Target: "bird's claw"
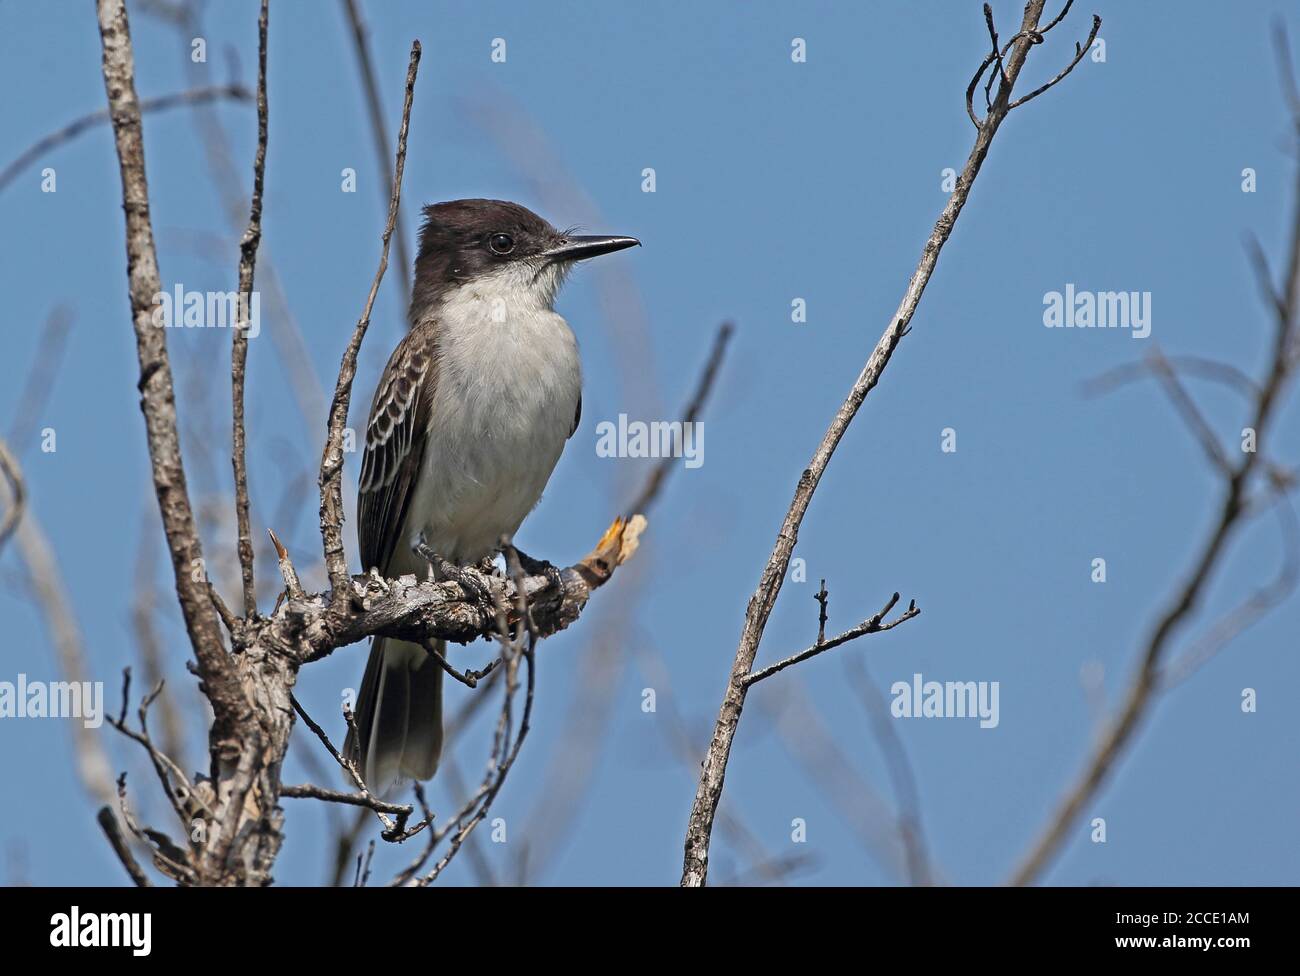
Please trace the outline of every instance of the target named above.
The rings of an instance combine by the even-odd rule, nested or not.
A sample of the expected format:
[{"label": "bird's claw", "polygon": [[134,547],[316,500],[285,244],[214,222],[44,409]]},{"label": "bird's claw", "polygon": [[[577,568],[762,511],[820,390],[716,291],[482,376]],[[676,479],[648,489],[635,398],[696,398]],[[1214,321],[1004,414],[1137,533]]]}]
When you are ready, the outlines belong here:
[{"label": "bird's claw", "polygon": [[488,609],[494,608],[495,602],[491,590],[480,582],[475,573],[450,561],[430,548],[425,542],[419,541],[412,548],[415,553],[429,563],[437,579],[452,581],[459,585],[470,600]]}]

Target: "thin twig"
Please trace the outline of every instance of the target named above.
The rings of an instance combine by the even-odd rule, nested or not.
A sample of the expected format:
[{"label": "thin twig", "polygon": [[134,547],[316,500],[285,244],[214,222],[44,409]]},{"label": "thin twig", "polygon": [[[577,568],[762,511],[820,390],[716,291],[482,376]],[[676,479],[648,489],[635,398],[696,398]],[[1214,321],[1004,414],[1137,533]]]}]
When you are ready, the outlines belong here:
[{"label": "thin twig", "polygon": [[501,662],[502,658],[497,658],[492,661],[482,670],[467,669],[463,672],[456,669],[447,659],[445,655],[438,651],[435,643],[431,641],[425,641],[422,645],[424,649],[440,666],[445,672],[454,679],[472,689],[477,687],[479,680],[493,673]]},{"label": "thin twig", "polygon": [[233,330],[232,353],[232,457],[237,525],[237,548],[242,580],[245,618],[254,615],[257,611],[247,477],[245,416],[245,383],[248,342],[248,317],[253,291],[257,250],[261,239],[262,204],[268,136],[267,64],[269,0],[262,0],[259,21],[257,110],[258,134],[249,222],[240,243],[238,320]]},{"label": "thin twig", "polygon": [[1084,57],[1094,42],[1102,22],[1100,16],[1094,15],[1092,27],[1086,42],[1082,45],[1076,44],[1076,54],[1069,64],[1048,82],[1013,102],[1009,105],[1008,110],[1014,109],[1021,106],[1040,95],[1064,79]]},{"label": "thin twig", "polygon": [[819,639],[817,643],[806,649],[758,671],[749,673],[741,680],[741,685],[746,688],[787,668],[865,635],[889,630],[919,615],[920,611],[913,601],[901,616],[887,623],[883,619],[900,599],[899,593],[894,593],[883,609],[853,628],[827,640]]},{"label": "thin twig", "polygon": [[1179,381],[1174,371],[1157,348],[1153,346],[1147,355],[1150,366],[1160,380],[1167,394],[1187,426],[1200,444],[1207,458],[1221,474],[1231,476],[1232,466],[1217,438],[1192,398]]},{"label": "thin twig", "polygon": [[[701,374],[694,393],[683,414],[683,424],[693,424],[697,422],[713,388],[730,340],[735,330],[732,322],[724,322],[718,329],[704,369]],[[647,512],[661,492],[668,476],[678,465],[675,458],[666,457],[657,464],[628,510],[629,512],[643,514]]]},{"label": "thin twig", "polygon": [[328,434],[320,469],[320,520],[325,563],[333,594],[334,609],[341,611],[348,598],[347,560],[342,535],[343,509],[341,482],[343,459],[342,445],[359,349],[368,328],[372,309],[388,262],[389,247],[397,217],[415,83],[421,52],[421,43],[417,40],[412,43],[406,79],[405,94],[388,215],[382,238],[381,258],[361,316],[343,356],[329,413]]},{"label": "thin twig", "polygon": [[[1232,364],[1191,355],[1171,355],[1163,357],[1166,364],[1176,373],[1216,382],[1253,400],[1258,394],[1258,386],[1252,378]],[[1097,396],[1106,394],[1126,383],[1151,376],[1153,371],[1149,362],[1137,361],[1115,367],[1083,383],[1083,395],[1088,396]]]},{"label": "thin twig", "polygon": [[[387,818],[385,809],[387,805],[373,795],[364,781],[358,768],[352,760],[343,756],[335,747],[322,727],[311,718],[295,697],[291,696],[291,704],[297,715],[320,740],[337,764],[348,774],[360,791],[361,796],[368,802],[362,804],[374,811],[387,833],[397,829],[396,824]],[[404,807],[408,814],[411,808]],[[351,715],[349,711],[348,719],[351,723]]]},{"label": "thin twig", "polygon": [[25,450],[23,439],[38,431],[38,419],[48,403],[54,387],[54,381],[66,347],[66,341],[74,319],[73,313],[67,305],[59,304],[52,309],[44,324],[38,349],[32,360],[18,402],[15,415],[9,429],[9,440],[20,459]]},{"label": "thin twig", "polygon": [[819,605],[817,645],[825,643],[825,630],[828,619],[828,603],[829,595],[825,585],[825,579],[821,579],[818,593],[814,597]]},{"label": "thin twig", "polygon": [[[368,31],[359,7],[359,0],[343,0],[344,9],[352,30],[353,47],[356,53],[365,97],[370,126],[380,172],[384,179],[378,186],[381,198],[387,201],[386,187],[393,183],[392,157],[386,127],[384,123],[382,106],[377,79],[370,53]],[[412,267],[401,212],[399,207],[396,228],[396,247],[403,309],[410,304]]]},{"label": "thin twig", "polygon": [[[112,121],[110,110],[100,109],[76,120],[39,140],[0,170],[0,191],[4,190],[24,169],[40,159],[47,153],[97,125]],[[141,114],[163,111],[173,108],[191,106],[223,100],[251,101],[254,96],[244,87],[236,83],[198,88],[139,101],[138,107]]]},{"label": "thin twig", "polygon": [[362,807],[379,812],[409,817],[414,809],[411,805],[388,802],[367,793],[349,793],[317,786],[313,784],[282,785],[280,796],[291,798],[305,798]]},{"label": "thin twig", "polygon": [[913,886],[926,886],[934,883],[923,832],[920,801],[915,777],[905,749],[893,723],[888,704],[874,682],[861,658],[854,656],[847,659],[846,668],[868,716],[874,737],[885,759],[899,810],[897,820],[899,839],[905,854],[909,880]]},{"label": "thin twig", "polygon": [[1182,655],[1163,667],[1160,677],[1161,690],[1166,690],[1186,680],[1234,639],[1295,591],[1300,578],[1300,528],[1293,505],[1285,492],[1278,492],[1275,504],[1285,549],[1282,564],[1275,578],[1255,591],[1216,623]]}]

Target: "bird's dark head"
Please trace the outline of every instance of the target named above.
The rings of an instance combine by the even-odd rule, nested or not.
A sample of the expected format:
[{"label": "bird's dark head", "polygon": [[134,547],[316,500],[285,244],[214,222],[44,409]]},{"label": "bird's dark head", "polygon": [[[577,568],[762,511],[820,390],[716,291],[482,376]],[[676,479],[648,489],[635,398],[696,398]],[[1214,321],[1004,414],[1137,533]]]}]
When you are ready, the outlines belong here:
[{"label": "bird's dark head", "polygon": [[559,286],[573,262],[640,244],[635,238],[615,236],[581,236],[559,231],[529,209],[513,202],[483,199],[464,199],[425,206],[411,311],[413,323],[451,292],[468,283],[491,281],[502,289],[534,293],[537,301],[549,307]]}]

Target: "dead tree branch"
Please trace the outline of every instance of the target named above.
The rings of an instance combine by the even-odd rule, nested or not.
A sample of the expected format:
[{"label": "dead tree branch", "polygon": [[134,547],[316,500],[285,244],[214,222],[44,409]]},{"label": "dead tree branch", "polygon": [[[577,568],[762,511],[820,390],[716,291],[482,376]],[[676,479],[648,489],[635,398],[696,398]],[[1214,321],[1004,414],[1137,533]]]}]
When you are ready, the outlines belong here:
[{"label": "dead tree branch", "polygon": [[238,319],[233,330],[232,349],[232,461],[236,504],[237,547],[242,579],[245,616],[255,614],[257,609],[247,475],[244,393],[248,344],[248,315],[253,290],[257,250],[261,239],[262,202],[268,137],[267,58],[268,28],[268,0],[262,0],[259,24],[257,109],[258,119],[258,135],[249,223],[240,243]]},{"label": "dead tree branch", "polygon": [[742,685],[748,687],[789,667],[863,636],[889,630],[910,619],[919,615],[920,611],[913,600],[906,611],[893,621],[884,622],[884,618],[897,603],[900,597],[896,591],[882,610],[853,628],[827,640],[820,635],[818,641],[805,650],[758,671],[752,671],[742,679]]},{"label": "dead tree branch", "polygon": [[343,356],[328,419],[328,434],[320,469],[320,518],[325,564],[332,589],[335,610],[342,611],[346,599],[347,579],[347,563],[342,534],[343,510],[341,478],[343,465],[343,441],[359,349],[369,326],[371,312],[388,263],[389,248],[397,217],[406,154],[410,115],[421,49],[419,41],[412,44],[407,75],[402,120],[398,135],[397,157],[386,225],[383,233],[380,261],[361,316]]},{"label": "dead tree branch", "polygon": [[955,187],[929,238],[899,306],[801,476],[757,588],[748,606],[744,625],[688,821],[681,885],[702,886],[706,881],[712,827],[722,793],[726,769],[748,688],[746,680],[751,672],[762,636],[787,572],[800,527],[814,493],[839,442],[867,396],[875,386],[909,326],[942,249],[948,239],[997,132],[1011,108],[1011,94],[1038,31],[1045,0],[1031,0],[1027,3],[1020,32],[1008,43],[997,95],[982,122],[970,110],[971,97],[984,71],[997,59],[997,51],[987,56],[967,91],[967,106],[977,129],[975,142]]},{"label": "dead tree branch", "polygon": [[103,54],[102,65],[120,168],[126,225],[127,271],[140,374],[138,385],[145,422],[152,475],[184,620],[216,718],[213,735],[222,739],[247,712],[247,703],[240,689],[232,662],[223,648],[217,615],[210,601],[203,572],[202,551],[190,503],[177,430],[175,395],[164,330],[153,325],[154,296],[162,292],[151,222],[145,166],[140,104],[135,90],[133,57],[127,18],[123,0],[98,0],[97,7]]}]

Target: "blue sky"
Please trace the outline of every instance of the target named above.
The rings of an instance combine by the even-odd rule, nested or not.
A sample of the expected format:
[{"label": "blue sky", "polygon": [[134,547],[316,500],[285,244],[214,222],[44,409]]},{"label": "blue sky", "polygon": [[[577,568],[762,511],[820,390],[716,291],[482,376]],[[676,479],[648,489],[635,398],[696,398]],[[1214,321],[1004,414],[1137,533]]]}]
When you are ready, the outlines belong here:
[{"label": "blue sky", "polygon": [[[1249,232],[1280,262],[1293,175],[1268,25],[1288,4],[1100,3],[1078,7],[1028,63],[1027,84],[1055,74],[1097,10],[1107,51],[1005,123],[901,348],[837,452],[799,536],[809,582],[787,582],[760,651],[760,664],[804,648],[816,633],[816,580],[827,578],[833,632],[871,615],[895,589],[924,612],[906,625],[822,656],[754,688],[731,762],[724,801],[768,858],[806,857],[792,884],[894,884],[901,879],[863,838],[863,787],[893,796],[848,660],[860,656],[880,689],[910,678],[999,682],[1000,724],[989,730],[961,718],[894,722],[915,772],[929,851],[946,880],[973,885],[1002,881],[1079,767],[1096,729],[1081,673],[1101,670],[1107,704],[1117,703],[1145,633],[1213,521],[1218,487],[1176,414],[1152,382],[1087,399],[1083,382],[1148,350],[1218,357],[1257,373],[1271,335],[1241,244]],[[572,629],[541,647],[536,725],[492,815],[506,818],[507,842],[479,844],[495,878],[557,884],[675,884],[696,774],[751,594],[800,471],[897,304],[944,199],[942,170],[962,166],[973,137],[962,94],[988,43],[978,3],[367,3],[386,120],[395,127],[410,40],[423,41],[403,196],[409,235],[418,204],[473,195],[519,200],[557,224],[638,236],[645,246],[578,269],[558,301],[583,345],[584,421],[518,541],[531,554],[569,563],[584,553],[648,471],[646,462],[597,457],[596,426],[601,420],[670,418],[688,396],[720,320],[738,329],[706,417],[705,464],[675,472],[636,557]],[[142,530],[151,541],[173,697],[190,718],[189,763],[198,763],[202,707],[182,664],[188,651],[167,588],[136,398],[117,171],[110,131],[103,126],[52,152],[0,193],[0,282],[9,298],[0,410],[12,418],[50,308],[65,302],[76,316],[40,425],[57,431],[57,451],[18,441],[36,514],[53,541],[93,668],[115,707],[121,668],[137,659],[129,617]],[[1085,819],[1106,818],[1107,843],[1093,844],[1082,820],[1045,880],[1059,884],[1279,884],[1296,882],[1298,603],[1291,599],[1162,700]],[[275,0],[270,21],[270,135],[260,284],[273,264],[321,386],[332,382],[376,265],[384,205],[355,65],[340,5]],[[6,882],[123,884],[74,772],[66,721],[0,720],[7,787],[0,811]],[[85,2],[0,6],[0,80],[23,95],[0,102],[1,165],[45,134],[104,104],[96,20]],[[261,528],[273,525],[308,564],[317,502],[313,477],[324,417],[300,417],[265,304],[249,367],[249,454],[260,576],[275,572]],[[164,284],[232,290],[238,256],[192,114],[176,110],[145,119],[147,163]],[[228,332],[198,329],[169,335],[193,485],[226,521],[205,539],[229,538]],[[202,21],[209,63],[191,65],[188,39],[131,4],[138,87],[144,98],[238,77],[251,85],[256,61],[256,4],[210,3]],[[12,543],[0,559],[0,610],[9,652],[0,680],[58,677],[47,634]],[[1179,649],[1276,571],[1284,550],[1276,521],[1265,516],[1240,533]],[[1043,296],[1066,287],[1151,293],[1152,334],[1043,328]],[[328,874],[330,821],[317,805],[287,800],[288,839],[275,876],[284,884],[317,884]],[[366,648],[356,645],[301,673],[298,696],[339,737],[339,695],[358,682]],[[391,266],[362,355],[353,422],[404,322]],[[166,812],[138,751],[102,729],[116,768],[129,769],[135,805],[160,825]],[[241,188],[249,187],[256,121],[249,105],[220,106]],[[1230,393],[1193,386],[1223,443],[1234,446],[1246,412]],[[751,870],[750,848],[719,835],[711,871],[719,882]],[[489,733],[479,725],[450,747],[465,778],[482,769]],[[1271,440],[1279,461],[1294,463],[1300,412],[1288,401]],[[380,850],[375,874],[387,878],[412,852]],[[308,740],[291,748],[287,782],[312,776],[302,760]],[[436,810],[451,811],[457,796],[442,775],[431,793]],[[460,858],[445,882],[474,883],[471,858]],[[1021,5],[998,1],[994,10],[1007,35]],[[676,714],[694,753],[674,751]],[[340,192],[342,169],[356,169],[357,193]],[[1257,689],[1258,712],[1242,713],[1242,689]],[[56,170],[57,192],[41,193],[41,168]],[[807,40],[807,63],[791,62],[793,37]],[[1107,583],[1089,579],[1095,557],[1107,560]],[[807,323],[791,322],[793,299],[807,301]],[[943,428],[956,430],[957,452],[940,451]],[[1244,168],[1257,171],[1257,192],[1241,192]],[[642,712],[643,689],[656,689],[657,712]],[[506,40],[505,63],[490,60],[494,37]],[[472,693],[451,687],[449,711]]]}]

